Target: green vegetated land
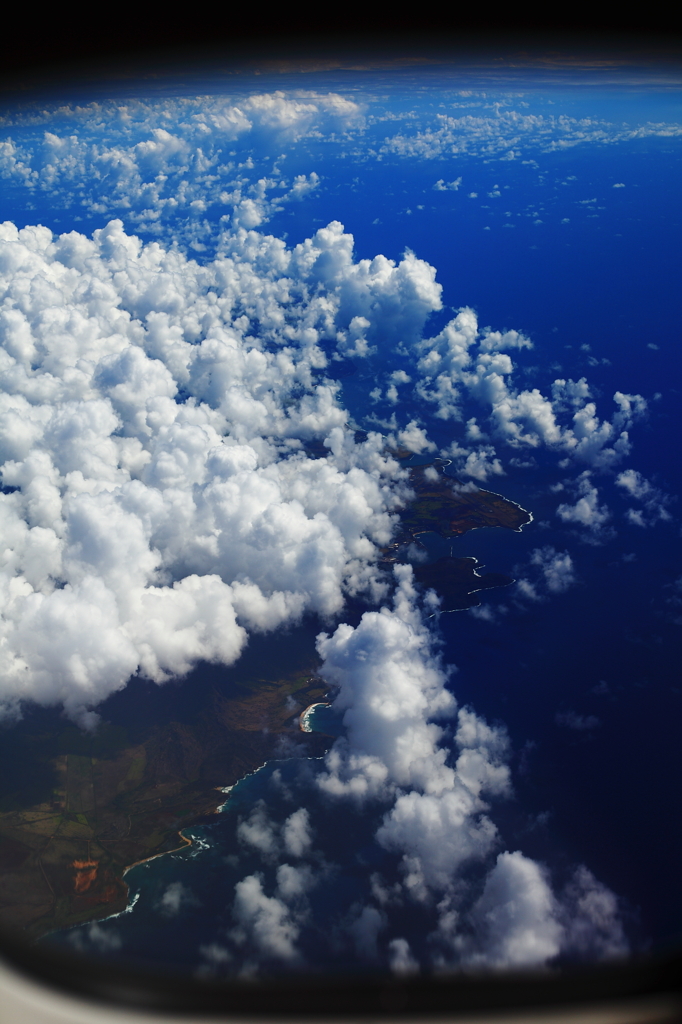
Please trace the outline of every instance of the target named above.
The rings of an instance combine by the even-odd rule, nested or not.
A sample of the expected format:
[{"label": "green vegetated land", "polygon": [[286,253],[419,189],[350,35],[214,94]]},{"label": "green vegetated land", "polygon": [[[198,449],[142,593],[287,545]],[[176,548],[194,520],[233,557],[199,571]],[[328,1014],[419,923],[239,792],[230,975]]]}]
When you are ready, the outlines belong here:
[{"label": "green vegetated land", "polygon": [[9,798],[0,809],[0,923],[22,929],[37,937],[50,931],[116,913],[127,905],[127,888],[122,877],[125,868],[139,861],[187,844],[178,831],[211,815],[225,799],[222,791],[272,757],[281,734],[296,733],[296,742],[305,744],[311,756],[323,753],[331,738],[298,731],[298,713],[327,691],[312,665],[278,679],[255,679],[230,690],[228,697],[216,688],[189,721],[172,721],[151,728],[142,740],[130,746],[125,731],[102,725],[92,738],[69,726],[58,736],[29,736],[29,746],[52,753],[62,748],[42,766],[51,773],[53,786],[50,797],[30,806]]}]

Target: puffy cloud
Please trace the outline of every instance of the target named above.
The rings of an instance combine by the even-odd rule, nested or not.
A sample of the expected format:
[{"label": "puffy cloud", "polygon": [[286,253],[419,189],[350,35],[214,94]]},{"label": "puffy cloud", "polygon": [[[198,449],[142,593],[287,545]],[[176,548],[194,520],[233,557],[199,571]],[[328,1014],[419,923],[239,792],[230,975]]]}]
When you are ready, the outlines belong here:
[{"label": "puffy cloud", "polygon": [[417,606],[411,566],[403,565],[394,569],[398,585],[392,610],[386,607],[377,612],[366,612],[356,628],[344,623],[330,636],[322,633],[318,639],[318,650],[324,661],[324,679],[340,688],[333,705],[341,712],[348,731],[347,746],[338,742],[327,759],[328,773],[320,778],[320,784],[329,792],[371,795],[386,785],[417,784],[437,791],[451,782],[452,770],[445,767],[445,753],[435,747],[442,731],[429,718],[452,714],[455,709],[454,699],[445,687],[446,676],[431,650],[431,636],[423,624]]},{"label": "puffy cloud", "polygon": [[627,954],[629,946],[623,932],[617,897],[581,865],[559,895],[553,890],[548,871],[541,865],[516,851],[500,853],[486,878],[480,895],[466,912],[457,914],[449,898],[441,902],[438,927],[431,939],[444,951],[437,960],[439,966],[464,965],[468,967],[501,969],[539,967],[555,961],[559,957],[564,960],[603,960]]},{"label": "puffy cloud", "polygon": [[551,545],[540,548],[534,549],[530,557],[530,563],[538,572],[538,578],[533,585],[536,593],[538,589],[552,594],[562,593],[575,583],[573,560],[568,552],[558,552]]},{"label": "puffy cloud", "polygon": [[[461,420],[463,400],[471,398],[488,408],[490,429],[501,440],[514,447],[536,448],[547,445],[599,470],[608,469],[630,452],[629,431],[636,419],[645,416],[647,405],[640,395],[613,394],[617,409],[610,420],[599,420],[586,380],[555,379],[550,399],[537,388],[519,391],[513,385],[514,365],[508,351],[532,348],[532,342],[517,331],[495,332],[488,328],[480,331],[474,310],[465,307],[437,336],[419,343],[421,380],[417,383],[417,392],[426,401],[435,405],[435,415],[442,419]],[[483,434],[475,416],[467,422],[467,438],[477,441]],[[488,452],[484,446],[473,456],[472,467],[475,471],[477,461],[482,462],[484,472],[489,472],[482,459]],[[455,441],[452,450],[455,456],[470,454]]]},{"label": "puffy cloud", "polygon": [[404,429],[399,431],[397,435],[398,441],[403,447],[415,453],[419,454],[425,451],[433,451],[437,448],[433,442],[429,441],[425,430],[419,427],[416,421],[412,420]]},{"label": "puffy cloud", "polygon": [[390,967],[393,973],[400,976],[406,976],[414,974],[419,971],[419,966],[417,961],[412,955],[408,941],[401,937],[392,940],[389,944],[390,959],[389,959]]},{"label": "puffy cloud", "polygon": [[255,804],[247,820],[241,820],[237,828],[237,836],[241,842],[254,848],[267,857],[271,857],[277,853],[279,844],[276,833],[276,824],[269,819],[264,801],[260,800]]},{"label": "puffy cloud", "polygon": [[[307,135],[346,132],[351,126],[360,127],[363,121],[360,105],[337,94],[301,91],[255,94],[236,101],[220,97],[200,97],[172,100],[99,103],[31,112],[25,120],[19,115],[21,143],[7,137],[0,145],[0,175],[30,193],[48,193],[53,207],[84,207],[90,214],[125,216],[130,226],[161,237],[182,233],[189,245],[202,252],[214,232],[206,218],[207,210],[214,221],[224,214],[247,230],[258,226],[284,204],[298,200],[320,183],[315,172],[286,180],[276,168],[272,177],[251,174],[262,157],[278,154]],[[235,156],[234,144],[237,139],[246,152],[241,164]],[[181,212],[187,223],[181,228],[176,215]]]},{"label": "puffy cloud", "polygon": [[237,838],[245,845],[255,850],[268,861],[275,860],[283,850],[289,857],[301,858],[310,852],[313,839],[313,832],[308,811],[304,806],[292,813],[281,825],[270,818],[264,800],[259,800],[253,807],[247,819],[240,819],[237,829]]},{"label": "puffy cloud", "polygon": [[[337,320],[340,326],[358,324],[370,340],[380,337],[383,343],[417,342],[429,314],[440,309],[442,288],[435,280],[436,269],[407,250],[399,264],[380,255],[371,260],[365,259],[355,263],[352,258],[353,238],[343,232],[343,226],[335,220],[317,232],[314,237],[296,247],[292,261],[299,273],[312,283],[318,281],[338,295],[339,302]],[[369,324],[360,323],[355,317],[362,317]]]},{"label": "puffy cloud", "polygon": [[288,139],[296,141],[309,131],[323,126],[341,128],[357,120],[360,115],[360,107],[355,102],[335,93],[325,94],[302,90],[288,94],[280,90],[270,94],[251,95],[241,106],[248,117],[261,126],[277,132],[280,138],[284,135]]},{"label": "puffy cloud", "polygon": [[[293,866],[285,863],[278,866],[276,875],[277,879],[277,892],[284,901],[290,903],[298,901],[307,894],[317,881],[310,867],[306,865]],[[307,851],[307,844],[305,848],[299,847],[295,856]]]},{"label": "puffy cloud", "polygon": [[624,956],[629,952],[629,945],[624,934],[617,897],[584,866],[580,865],[562,895],[562,920],[565,929],[564,948],[569,955],[586,960],[601,960]]},{"label": "puffy cloud", "polygon": [[472,909],[471,916],[475,932],[471,951],[465,954],[466,962],[472,965],[484,965],[498,968],[527,967],[545,964],[560,952],[564,930],[558,920],[558,906],[545,874],[538,864],[517,851],[501,853],[487,878],[482,895]]},{"label": "puffy cloud", "polygon": [[[501,108],[497,103],[494,114],[469,113],[456,116],[445,113],[437,113],[429,125],[411,134],[402,132],[385,139],[382,151],[401,158],[428,160],[464,155],[504,160],[516,159],[525,151],[549,152],[579,145],[613,143],[653,135],[682,135],[682,126],[649,123],[636,127],[618,125],[596,118],[574,118],[564,114],[558,117]],[[469,103],[472,108],[481,104]]]},{"label": "puffy cloud", "polygon": [[347,330],[338,332],[337,337],[337,348],[342,355],[348,357],[364,358],[376,350],[369,345],[365,336],[372,323],[365,317],[356,315],[351,320]]},{"label": "puffy cloud", "polygon": [[183,908],[190,906],[196,906],[198,902],[192,892],[179,881],[168,885],[157,903],[157,908],[162,915],[166,917],[174,917],[178,915]]},{"label": "puffy cloud", "polygon": [[510,349],[529,349],[533,347],[532,342],[522,334],[514,330],[503,332],[493,331],[489,328],[485,328],[481,333],[480,344],[481,352],[502,351]]},{"label": "puffy cloud", "polygon": [[672,518],[666,507],[670,501],[670,497],[654,486],[636,470],[629,469],[620,473],[616,478],[616,484],[620,487],[627,497],[640,502],[642,507],[638,509],[629,508],[626,513],[626,517],[630,523],[642,527],[646,527],[654,524],[659,521],[668,521]]},{"label": "puffy cloud", "polygon": [[413,791],[398,798],[394,808],[387,816],[377,834],[378,841],[388,849],[403,853],[404,884],[407,892],[415,899],[424,900],[429,898],[430,890],[446,889],[455,880],[465,862],[481,860],[491,851],[497,838],[497,830],[491,820],[480,812],[484,806],[464,784],[455,785],[447,791],[437,796]]},{"label": "puffy cloud", "polygon": [[643,499],[650,495],[653,489],[649,483],[640,473],[631,469],[621,472],[616,479],[616,483],[628,494],[634,498],[639,499]]},{"label": "puffy cloud", "polygon": [[301,930],[291,917],[289,908],[283,901],[273,896],[267,896],[263,888],[263,880],[261,875],[250,875],[238,882],[235,888],[235,897],[233,914],[238,926],[232,934],[234,939],[241,944],[248,941],[263,958],[295,964],[300,958],[296,943]]},{"label": "puffy cloud", "polygon": [[[469,476],[484,483],[490,476],[505,475],[500,459],[497,456],[495,448],[491,445],[480,445],[476,448],[469,449],[460,445],[455,441],[447,448],[442,451],[443,457],[451,457],[458,476]],[[470,428],[469,433],[473,433]]]},{"label": "puffy cloud", "polygon": [[458,756],[454,768],[448,765],[446,750],[438,744],[444,732],[432,719],[455,714],[455,702],[445,686],[447,677],[431,649],[431,637],[421,619],[409,565],[394,568],[398,582],[393,609],[365,613],[356,629],[342,624],[332,636],[321,635],[317,646],[324,660],[323,676],[340,689],[333,705],[344,714],[347,737],[337,742],[326,757],[327,771],[318,777],[318,785],[329,795],[385,799],[397,794],[376,835],[382,846],[402,854],[406,889],[417,898],[425,898],[429,887],[446,888],[462,864],[471,858],[480,859],[488,852],[496,836],[496,828],[485,815],[484,793],[501,795],[509,790],[509,772],[505,763],[506,739],[501,731],[489,727],[469,709],[460,709],[455,740]]},{"label": "puffy cloud", "polygon": [[[330,616],[341,609],[346,594],[384,592],[376,564],[380,546],[389,543],[404,487],[399,465],[385,453],[381,434],[356,445],[333,382],[321,375],[327,360],[320,345],[368,314],[375,330],[416,332],[439,299],[431,268],[408,254],[403,261],[353,261],[351,238],[336,221],[291,251],[276,239],[240,229],[225,237],[222,254],[202,266],[155,243],[144,246],[115,220],[89,238],[74,232],[56,238],[44,228],[1,227],[0,457],[4,490],[0,505],[5,540],[0,628],[3,639],[1,701],[12,714],[24,699],[62,704],[85,725],[91,708],[138,671],[159,682],[186,673],[199,659],[231,664],[246,645],[249,633],[297,621],[307,610]],[[302,445],[313,438],[326,441],[326,458],[308,458]],[[405,440],[420,448],[431,444],[414,422],[405,430]]]},{"label": "puffy cloud", "polygon": [[579,495],[575,504],[561,503],[557,508],[557,514],[562,521],[569,523],[574,523],[584,528],[586,532],[582,536],[591,542],[598,543],[609,536],[606,524],[611,517],[611,513],[606,505],[599,505],[599,490],[592,484],[589,473],[585,472],[577,479],[576,488]]},{"label": "puffy cloud", "polygon": [[458,190],[462,182],[462,178],[461,176],[450,182],[446,183],[444,179],[440,179],[433,185],[433,189],[437,191]]},{"label": "puffy cloud", "polygon": [[287,853],[292,856],[300,857],[309,851],[313,839],[308,812],[305,808],[300,808],[285,820],[282,832],[284,847]]}]

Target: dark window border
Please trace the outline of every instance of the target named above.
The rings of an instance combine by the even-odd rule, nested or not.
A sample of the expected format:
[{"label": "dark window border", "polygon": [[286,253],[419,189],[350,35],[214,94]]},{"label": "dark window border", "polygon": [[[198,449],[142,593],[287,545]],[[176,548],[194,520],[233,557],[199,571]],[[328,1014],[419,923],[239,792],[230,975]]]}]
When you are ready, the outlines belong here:
[{"label": "dark window border", "polygon": [[596,966],[537,971],[466,974],[399,979],[379,975],[370,977],[300,975],[284,978],[226,982],[147,970],[124,963],[36,945],[14,931],[0,931],[0,957],[24,976],[67,994],[115,1007],[164,1013],[211,1016],[266,1016],[276,1020],[313,1017],[331,1020],[350,1017],[405,1018],[456,1017],[473,1013],[596,1008],[616,1003],[632,1003],[656,997],[669,1001],[673,1016],[660,1019],[682,1019],[682,953],[674,952],[659,956],[635,957]]}]

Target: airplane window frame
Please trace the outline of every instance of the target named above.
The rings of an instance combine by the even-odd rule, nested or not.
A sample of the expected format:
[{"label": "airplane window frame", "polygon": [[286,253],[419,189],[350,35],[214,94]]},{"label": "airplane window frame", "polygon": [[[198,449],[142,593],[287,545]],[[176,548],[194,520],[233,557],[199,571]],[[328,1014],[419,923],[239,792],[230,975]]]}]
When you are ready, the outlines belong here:
[{"label": "airplane window frame", "polygon": [[682,1011],[682,955],[677,951],[561,970],[491,971],[402,978],[381,975],[293,976],[244,981],[197,978],[69,951],[36,945],[4,927],[0,931],[0,960],[23,976],[69,996],[119,1009],[142,1010],[158,1014],[199,1015],[211,1018],[253,1016],[277,1020],[291,1017],[337,1019],[368,1016],[380,1018],[434,1018],[446,1015],[453,1020],[464,1015],[596,1008],[624,1002],[634,1004],[657,997],[668,1001],[673,1015],[660,1020],[675,1020]]},{"label": "airplane window frame", "polygon": [[[299,976],[243,982],[181,976],[65,950],[36,945],[3,925],[0,929],[0,961],[21,976],[67,995],[112,1007],[166,1014],[217,1017],[257,1016],[275,1019],[319,1017],[334,1019],[349,1017],[447,1017],[454,1019],[462,1015],[602,1006],[624,1000],[629,1002],[663,996],[682,1012],[682,955],[677,949],[655,955],[633,956],[621,961],[558,970],[470,973],[423,977],[397,978],[386,976]],[[41,79],[36,70],[35,90],[45,92],[51,79],[64,71],[51,68]]]}]

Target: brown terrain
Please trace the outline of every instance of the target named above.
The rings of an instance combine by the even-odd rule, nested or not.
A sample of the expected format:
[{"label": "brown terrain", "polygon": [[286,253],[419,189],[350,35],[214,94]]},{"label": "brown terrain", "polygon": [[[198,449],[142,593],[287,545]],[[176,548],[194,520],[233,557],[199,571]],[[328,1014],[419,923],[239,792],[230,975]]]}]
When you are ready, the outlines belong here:
[{"label": "brown terrain", "polygon": [[[43,772],[39,799],[36,788],[4,788],[8,796],[0,805],[0,925],[24,929],[35,936],[125,910],[128,891],[123,876],[128,866],[188,844],[180,831],[211,816],[225,799],[222,791],[277,754],[278,744],[291,733],[309,756],[321,754],[333,740],[318,733],[301,733],[298,728],[299,712],[325,695],[326,686],[316,674],[316,663],[310,662],[287,674],[258,674],[227,686],[210,687],[192,713],[155,721],[131,742],[124,729],[101,727],[92,738],[71,727],[59,737],[59,727],[25,738],[25,749]],[[416,497],[401,513],[401,534],[384,554],[384,565],[397,561],[399,547],[430,530],[450,539],[482,526],[520,530],[532,517],[521,507],[492,492],[463,485],[433,467],[412,467],[409,480]],[[440,593],[444,610],[468,607],[478,602],[470,596],[478,590],[510,584],[511,578],[497,574],[478,575],[476,558],[446,558],[415,568],[416,581]],[[22,767],[23,757],[9,755],[8,765]],[[313,454],[323,458],[327,449]],[[282,657],[281,665],[293,663]]]},{"label": "brown terrain", "polygon": [[108,752],[108,757],[84,753],[61,753],[50,761],[56,784],[48,801],[0,813],[0,924],[25,930],[37,937],[50,931],[116,913],[127,906],[127,889],[122,873],[132,864],[187,844],[179,830],[212,815],[225,799],[222,790],[276,755],[278,742],[288,733],[311,755],[322,753],[332,740],[317,734],[302,734],[297,727],[300,711],[327,691],[311,667],[276,680],[257,679],[230,697],[216,689],[190,722],[173,721],[151,729],[142,742]]},{"label": "brown terrain", "polygon": [[499,527],[518,531],[531,520],[532,516],[518,505],[499,494],[478,488],[470,484],[464,485],[453,477],[448,477],[439,471],[436,479],[430,479],[429,469],[433,473],[435,466],[411,468],[409,484],[415,493],[415,498],[401,513],[401,524],[405,535],[401,540],[418,537],[420,533],[432,531],[446,538],[461,536],[470,530],[485,527]]},{"label": "brown terrain", "polygon": [[[401,530],[395,541],[384,553],[384,561],[390,563],[399,560],[398,550],[410,541],[419,543],[419,536],[432,531],[445,539],[455,539],[474,529],[485,527],[498,527],[518,531],[533,519],[529,512],[500,495],[444,475],[442,471],[433,464],[411,468],[409,482],[415,496],[401,513]],[[482,567],[475,558],[449,556],[424,565],[413,565],[415,581],[435,590],[441,598],[441,611],[460,610],[480,604],[474,594],[485,589],[507,586],[514,582],[512,578],[498,573],[478,574]]]}]

